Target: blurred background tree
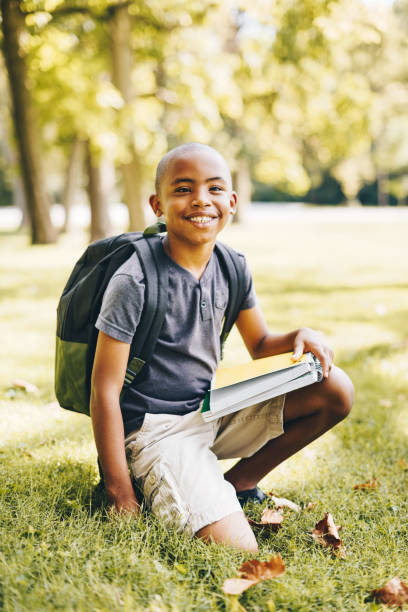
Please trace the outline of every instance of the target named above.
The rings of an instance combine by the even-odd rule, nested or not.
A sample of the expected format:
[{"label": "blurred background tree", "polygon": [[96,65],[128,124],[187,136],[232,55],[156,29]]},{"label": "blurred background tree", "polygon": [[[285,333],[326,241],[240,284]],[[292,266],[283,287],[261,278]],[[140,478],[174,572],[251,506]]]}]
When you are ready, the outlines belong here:
[{"label": "blurred background tree", "polygon": [[243,212],[251,198],[272,201],[300,200],[322,204],[357,203],[382,205],[407,203],[408,186],[408,67],[407,61],[408,5],[406,0],[391,2],[368,0],[202,0],[91,0],[1,0],[3,62],[0,66],[0,126],[2,136],[0,150],[0,205],[25,205],[33,243],[54,241],[57,235],[50,216],[50,202],[63,204],[66,219],[59,230],[69,229],[71,206],[79,201],[89,201],[91,213],[91,240],[113,232],[109,211],[113,202],[126,203],[131,231],[144,228],[147,196],[152,189],[154,166],[168,148],[192,139],[219,147],[231,165]]}]

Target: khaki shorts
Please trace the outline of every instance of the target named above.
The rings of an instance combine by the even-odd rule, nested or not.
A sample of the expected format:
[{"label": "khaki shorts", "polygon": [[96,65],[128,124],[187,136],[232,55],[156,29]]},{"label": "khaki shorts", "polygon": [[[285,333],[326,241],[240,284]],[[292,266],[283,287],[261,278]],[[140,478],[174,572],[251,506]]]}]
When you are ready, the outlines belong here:
[{"label": "khaki shorts", "polygon": [[224,479],[218,459],[222,459],[251,456],[271,439],[283,434],[283,409],[285,396],[279,396],[208,423],[204,421],[199,411],[183,415],[155,414],[147,413],[141,428],[128,435],[125,441],[126,453],[132,474],[143,493],[147,504],[160,520],[192,535],[205,526],[241,510],[234,487]]}]

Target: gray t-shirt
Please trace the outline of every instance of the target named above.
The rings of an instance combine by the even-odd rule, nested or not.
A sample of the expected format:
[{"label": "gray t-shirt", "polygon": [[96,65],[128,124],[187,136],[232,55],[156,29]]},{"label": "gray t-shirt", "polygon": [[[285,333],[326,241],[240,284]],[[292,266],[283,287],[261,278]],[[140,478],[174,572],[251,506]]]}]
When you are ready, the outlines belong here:
[{"label": "gray t-shirt", "polygon": [[[169,281],[167,311],[152,359],[144,378],[140,383],[128,389],[121,400],[121,406],[126,435],[140,426],[145,412],[158,413],[183,414],[196,410],[209,387],[220,358],[220,336],[224,314],[228,301],[228,281],[214,251],[201,278],[197,280],[191,273],[166,255],[166,262]],[[137,255],[133,254],[114,274],[105,292],[100,313],[96,323],[97,329],[118,340],[130,344],[141,316],[144,298],[144,276]],[[242,254],[247,290],[241,309],[249,309],[257,303],[249,269]]]}]

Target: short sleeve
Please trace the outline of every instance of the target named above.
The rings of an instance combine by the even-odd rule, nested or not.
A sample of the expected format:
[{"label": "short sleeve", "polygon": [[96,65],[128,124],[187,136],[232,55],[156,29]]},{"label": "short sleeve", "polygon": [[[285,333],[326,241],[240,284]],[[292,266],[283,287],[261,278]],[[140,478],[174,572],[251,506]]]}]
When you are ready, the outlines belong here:
[{"label": "short sleeve", "polygon": [[96,328],[113,338],[126,343],[131,344],[134,335],[141,316],[144,300],[144,284],[143,280],[135,278],[132,274],[117,273],[113,276],[108,285],[103,297],[100,313],[95,324]]},{"label": "short sleeve", "polygon": [[246,290],[244,298],[241,305],[240,310],[244,310],[252,308],[256,305],[257,301],[255,289],[254,290],[252,275],[245,257],[243,254],[239,253],[242,263],[244,275],[244,282]]}]

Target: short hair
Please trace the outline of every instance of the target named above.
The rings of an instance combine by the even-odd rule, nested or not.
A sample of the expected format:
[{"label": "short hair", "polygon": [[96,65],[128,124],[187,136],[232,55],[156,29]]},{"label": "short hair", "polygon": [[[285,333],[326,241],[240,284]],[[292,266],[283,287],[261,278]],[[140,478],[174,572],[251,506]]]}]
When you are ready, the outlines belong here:
[{"label": "short hair", "polygon": [[161,183],[172,161],[179,156],[182,156],[191,152],[198,151],[208,152],[214,153],[221,158],[224,162],[228,171],[229,177],[231,179],[229,168],[223,156],[214,148],[208,145],[197,142],[190,142],[178,146],[172,149],[166,154],[163,157],[160,161],[157,167],[155,181],[155,186],[156,194],[158,194],[160,189]]}]

